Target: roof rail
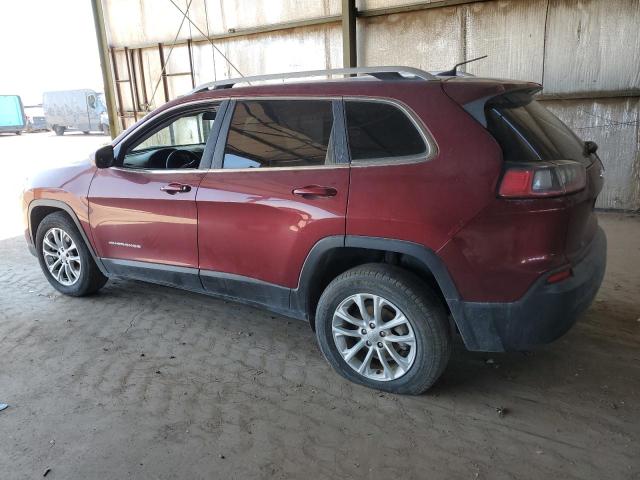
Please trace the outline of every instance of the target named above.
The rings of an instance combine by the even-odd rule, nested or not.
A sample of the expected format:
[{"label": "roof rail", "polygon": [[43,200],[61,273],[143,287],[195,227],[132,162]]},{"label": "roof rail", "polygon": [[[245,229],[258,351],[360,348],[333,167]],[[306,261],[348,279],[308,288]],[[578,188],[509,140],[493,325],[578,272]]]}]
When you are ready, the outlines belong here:
[{"label": "roof rail", "polygon": [[337,75],[368,75],[381,80],[390,80],[409,79],[413,77],[425,80],[435,80],[438,78],[432,74],[422,70],[410,67],[394,66],[382,66],[378,67],[367,67],[347,68],[320,70],[305,71],[252,76],[216,81],[203,84],[198,86],[188,94],[196,93],[212,89],[223,89],[230,88],[239,83],[247,83],[271,80],[283,80],[295,78],[315,77]]}]

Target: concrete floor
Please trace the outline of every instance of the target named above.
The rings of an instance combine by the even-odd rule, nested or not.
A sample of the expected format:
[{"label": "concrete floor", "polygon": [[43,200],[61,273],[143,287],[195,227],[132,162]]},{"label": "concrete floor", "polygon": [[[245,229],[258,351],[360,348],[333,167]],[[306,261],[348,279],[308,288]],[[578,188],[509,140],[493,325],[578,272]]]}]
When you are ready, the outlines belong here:
[{"label": "concrete floor", "polygon": [[[11,406],[0,413],[0,479],[39,478],[49,468],[47,479],[124,479],[373,478],[439,479],[512,478],[639,479],[640,467],[640,217],[602,213],[600,220],[609,237],[609,264],[605,282],[593,306],[562,340],[531,353],[493,354],[468,353],[459,342],[442,380],[427,394],[417,397],[393,396],[353,385],[335,374],[324,361],[306,324],[203,296],[136,282],[112,281],[95,297],[78,299],[62,296],[50,287],[21,239],[9,233],[21,229],[12,223],[0,245],[0,402]],[[24,136],[28,146],[81,140],[80,139]],[[3,202],[2,218],[7,220],[16,206]],[[3,143],[0,137],[0,158],[6,159]]]}]

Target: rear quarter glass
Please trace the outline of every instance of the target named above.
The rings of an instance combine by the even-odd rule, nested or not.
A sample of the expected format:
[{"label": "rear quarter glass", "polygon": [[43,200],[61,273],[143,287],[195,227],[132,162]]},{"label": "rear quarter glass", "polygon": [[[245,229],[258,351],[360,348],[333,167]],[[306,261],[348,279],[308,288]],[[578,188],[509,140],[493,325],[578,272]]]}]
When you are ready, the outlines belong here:
[{"label": "rear quarter glass", "polygon": [[534,99],[530,93],[522,92],[515,92],[502,95],[488,102],[485,110],[488,129],[501,146],[505,162],[539,162],[559,160],[571,160],[578,161],[587,166],[592,162],[592,155],[585,155],[584,142],[579,139],[574,132],[552,113]]}]

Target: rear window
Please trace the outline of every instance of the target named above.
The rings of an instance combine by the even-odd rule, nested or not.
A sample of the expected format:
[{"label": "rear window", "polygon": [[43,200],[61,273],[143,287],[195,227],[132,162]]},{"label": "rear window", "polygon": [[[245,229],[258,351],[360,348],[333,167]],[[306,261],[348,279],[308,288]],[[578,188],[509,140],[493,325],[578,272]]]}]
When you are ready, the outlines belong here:
[{"label": "rear window", "polygon": [[427,148],[423,138],[416,126],[406,114],[396,106],[388,103],[373,101],[346,101],[346,117],[349,147],[352,161],[373,160],[396,160],[409,159],[426,155]]},{"label": "rear window", "polygon": [[532,162],[556,160],[575,160],[590,164],[590,157],[584,155],[584,144],[565,124],[533,98],[530,93],[514,93],[503,95],[487,103],[486,109],[487,127],[502,147],[504,160],[508,162]]}]

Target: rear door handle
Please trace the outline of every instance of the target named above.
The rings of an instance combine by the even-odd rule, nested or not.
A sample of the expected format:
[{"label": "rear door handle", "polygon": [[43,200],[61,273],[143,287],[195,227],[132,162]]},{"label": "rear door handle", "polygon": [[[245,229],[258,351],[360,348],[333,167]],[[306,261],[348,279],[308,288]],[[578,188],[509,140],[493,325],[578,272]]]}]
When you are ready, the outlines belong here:
[{"label": "rear door handle", "polygon": [[295,195],[305,198],[333,197],[337,195],[337,191],[335,188],[323,186],[313,185],[302,187],[296,188],[291,192]]},{"label": "rear door handle", "polygon": [[191,191],[191,186],[189,185],[177,183],[171,183],[161,187],[160,190],[169,194],[173,195],[177,193],[186,193]]}]

